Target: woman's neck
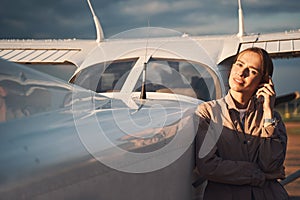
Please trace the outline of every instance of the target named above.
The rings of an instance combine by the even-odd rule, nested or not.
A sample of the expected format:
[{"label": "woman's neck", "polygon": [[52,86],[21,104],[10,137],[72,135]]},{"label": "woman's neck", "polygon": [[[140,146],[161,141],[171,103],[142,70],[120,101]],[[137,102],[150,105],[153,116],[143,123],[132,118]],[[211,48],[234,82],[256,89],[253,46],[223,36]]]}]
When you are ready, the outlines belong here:
[{"label": "woman's neck", "polygon": [[243,109],[247,108],[249,102],[251,97],[250,95],[245,95],[245,94],[241,92],[237,92],[232,90],[230,90],[230,93],[234,101],[237,108],[239,109]]}]

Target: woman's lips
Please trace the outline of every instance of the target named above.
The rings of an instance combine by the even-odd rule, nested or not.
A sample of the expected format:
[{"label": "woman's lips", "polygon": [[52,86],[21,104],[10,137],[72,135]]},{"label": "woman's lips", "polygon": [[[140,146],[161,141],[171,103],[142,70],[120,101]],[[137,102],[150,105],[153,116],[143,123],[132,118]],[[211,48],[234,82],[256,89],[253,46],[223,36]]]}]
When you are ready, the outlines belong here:
[{"label": "woman's lips", "polygon": [[234,81],[239,84],[244,84],[244,80],[239,78],[233,78]]}]

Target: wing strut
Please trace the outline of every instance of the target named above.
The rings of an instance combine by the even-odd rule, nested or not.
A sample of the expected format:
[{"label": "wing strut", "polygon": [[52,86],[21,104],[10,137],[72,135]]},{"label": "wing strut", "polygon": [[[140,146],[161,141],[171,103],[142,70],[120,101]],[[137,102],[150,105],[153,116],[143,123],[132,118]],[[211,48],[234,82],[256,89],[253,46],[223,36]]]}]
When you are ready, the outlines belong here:
[{"label": "wing strut", "polygon": [[148,18],[148,32],[146,45],[145,54],[145,59],[142,77],[142,86],[141,90],[140,99],[144,99],[148,98],[146,96],[146,71],[148,59],[147,58],[148,42],[149,38],[149,34],[150,28],[149,30],[150,25],[149,20]]},{"label": "wing strut", "polygon": [[102,27],[98,18],[95,13],[90,1],[91,0],[87,0],[88,4],[92,14],[96,30],[97,36],[96,42],[101,43],[99,42],[103,41],[104,37],[104,35]]},{"label": "wing strut", "polygon": [[237,35],[239,37],[241,37],[245,35],[244,24],[243,10],[242,9],[241,0],[238,0],[238,5],[239,9],[238,9],[239,25],[239,31]]}]

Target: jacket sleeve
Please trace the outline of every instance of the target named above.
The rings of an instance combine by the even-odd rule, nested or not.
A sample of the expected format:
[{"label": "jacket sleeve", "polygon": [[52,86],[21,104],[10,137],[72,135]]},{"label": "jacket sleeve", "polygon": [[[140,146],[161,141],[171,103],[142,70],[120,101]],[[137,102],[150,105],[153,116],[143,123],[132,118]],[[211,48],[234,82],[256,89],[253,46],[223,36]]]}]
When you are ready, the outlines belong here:
[{"label": "jacket sleeve", "polygon": [[[270,137],[261,138],[261,140],[259,150],[258,162],[257,162],[259,166],[265,173],[272,174],[273,171],[275,174],[279,171],[284,171],[283,168],[283,164],[285,159],[287,143],[287,136],[285,126],[281,119],[279,114],[275,113],[274,115],[278,121],[277,125],[275,127],[271,125],[266,127],[263,127],[262,130],[264,132],[268,135],[270,135]],[[285,178],[281,176],[282,177],[274,177],[274,179],[279,178]]]},{"label": "jacket sleeve", "polygon": [[[208,150],[205,151],[208,153],[203,153],[204,149],[203,148],[205,141],[204,141],[206,136],[210,137],[209,133],[210,135],[215,133],[208,131],[209,127],[210,119],[208,112],[205,111],[205,106],[200,109],[198,107],[198,113],[196,113],[199,117],[199,124],[198,131],[196,137],[196,164],[200,175],[211,181],[222,183],[238,185],[245,185],[260,186],[264,184],[265,180],[265,175],[260,169],[256,163],[249,162],[245,161],[239,161],[225,160],[218,156],[218,151],[216,143],[211,143],[212,147]],[[218,139],[214,135],[212,138]]]}]

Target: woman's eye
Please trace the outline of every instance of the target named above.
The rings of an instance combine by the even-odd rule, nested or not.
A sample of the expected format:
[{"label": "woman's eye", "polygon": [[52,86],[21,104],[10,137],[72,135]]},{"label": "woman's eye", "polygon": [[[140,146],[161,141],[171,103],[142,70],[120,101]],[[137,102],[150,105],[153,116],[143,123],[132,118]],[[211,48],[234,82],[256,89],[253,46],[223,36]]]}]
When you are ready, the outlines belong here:
[{"label": "woman's eye", "polygon": [[250,70],[250,73],[254,75],[256,75],[258,72],[254,70]]},{"label": "woman's eye", "polygon": [[244,66],[240,63],[236,63],[237,66],[241,67]]}]

